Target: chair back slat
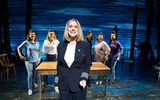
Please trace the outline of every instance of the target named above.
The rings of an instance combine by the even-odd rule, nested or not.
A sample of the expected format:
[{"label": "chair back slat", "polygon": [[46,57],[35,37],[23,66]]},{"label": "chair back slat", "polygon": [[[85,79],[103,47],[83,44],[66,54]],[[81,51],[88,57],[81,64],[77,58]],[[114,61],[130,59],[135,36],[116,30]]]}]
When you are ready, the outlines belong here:
[{"label": "chair back slat", "polygon": [[11,63],[9,61],[8,54],[2,54],[0,57],[0,62],[2,65],[2,66],[6,64],[7,64]]}]

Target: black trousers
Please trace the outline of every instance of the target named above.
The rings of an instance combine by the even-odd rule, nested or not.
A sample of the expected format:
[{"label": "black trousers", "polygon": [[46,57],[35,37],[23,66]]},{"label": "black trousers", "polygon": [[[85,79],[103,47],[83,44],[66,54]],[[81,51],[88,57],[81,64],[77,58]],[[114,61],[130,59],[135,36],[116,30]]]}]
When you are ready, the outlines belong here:
[{"label": "black trousers", "polygon": [[85,87],[82,91],[78,92],[72,92],[69,88],[65,90],[60,90],[60,100],[86,100],[87,89]]},{"label": "black trousers", "polygon": [[46,61],[56,61],[57,59],[56,58],[56,54],[52,55],[48,54],[46,54]]}]

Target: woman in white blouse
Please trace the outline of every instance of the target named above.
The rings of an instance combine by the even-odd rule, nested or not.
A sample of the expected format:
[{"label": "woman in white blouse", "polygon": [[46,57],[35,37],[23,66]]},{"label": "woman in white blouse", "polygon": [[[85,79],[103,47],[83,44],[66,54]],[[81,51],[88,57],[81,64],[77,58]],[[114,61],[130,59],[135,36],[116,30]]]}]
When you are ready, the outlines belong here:
[{"label": "woman in white blouse", "polygon": [[[44,41],[42,51],[43,51],[45,55],[46,61],[56,61],[57,57],[57,47],[59,43],[59,42],[56,38],[55,32],[51,30],[49,30],[48,33],[46,40]],[[48,78],[48,76],[45,76],[44,80],[45,82],[45,84],[47,84]]]},{"label": "woman in white blouse", "polygon": [[43,44],[43,50],[42,51],[44,52],[46,59],[46,61],[56,61],[57,55],[57,47],[59,43],[59,42],[56,38],[55,32],[51,30],[49,30],[48,33],[47,37]]}]

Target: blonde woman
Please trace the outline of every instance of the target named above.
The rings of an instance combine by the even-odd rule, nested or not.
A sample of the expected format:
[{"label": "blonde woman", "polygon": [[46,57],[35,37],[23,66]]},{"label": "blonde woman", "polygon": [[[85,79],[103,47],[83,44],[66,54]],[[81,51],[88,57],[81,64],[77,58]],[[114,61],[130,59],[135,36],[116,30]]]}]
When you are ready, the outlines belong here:
[{"label": "blonde woman", "polygon": [[[56,61],[57,59],[57,47],[59,43],[60,42],[56,39],[56,35],[54,31],[50,30],[49,29],[48,34],[46,40],[44,41],[42,50],[45,55],[46,61]],[[44,79],[46,85],[48,81],[48,76],[45,76]]]},{"label": "blonde woman", "polygon": [[56,61],[57,55],[57,47],[59,43],[60,42],[56,39],[56,35],[54,31],[50,30],[49,29],[48,34],[46,40],[44,41],[42,51],[44,52],[46,59],[46,61]]},{"label": "blonde woman", "polygon": [[78,20],[74,19],[70,19],[66,24],[64,32],[64,41],[59,44],[57,49],[58,53],[58,57],[57,72],[58,73],[56,78],[55,79],[55,90],[56,92],[60,92],[60,96],[61,100],[86,100],[86,83],[88,79],[91,63],[90,46],[88,42],[83,41],[83,36],[80,24]]}]

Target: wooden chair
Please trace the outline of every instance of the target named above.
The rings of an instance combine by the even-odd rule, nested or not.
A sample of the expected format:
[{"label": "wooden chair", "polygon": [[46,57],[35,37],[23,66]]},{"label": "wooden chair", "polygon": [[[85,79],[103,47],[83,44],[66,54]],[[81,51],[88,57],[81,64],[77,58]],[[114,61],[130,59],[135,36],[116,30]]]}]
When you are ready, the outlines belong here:
[{"label": "wooden chair", "polygon": [[151,73],[157,77],[158,81],[160,80],[160,61],[159,64],[158,64],[154,66],[152,66],[152,70]]},{"label": "wooden chair", "polygon": [[14,70],[14,73],[16,77],[16,71],[14,63],[12,63],[9,61],[8,54],[0,54],[0,59],[1,73],[1,78],[3,74],[3,72],[4,70],[7,74],[7,80],[9,77],[9,72],[11,68]]}]

